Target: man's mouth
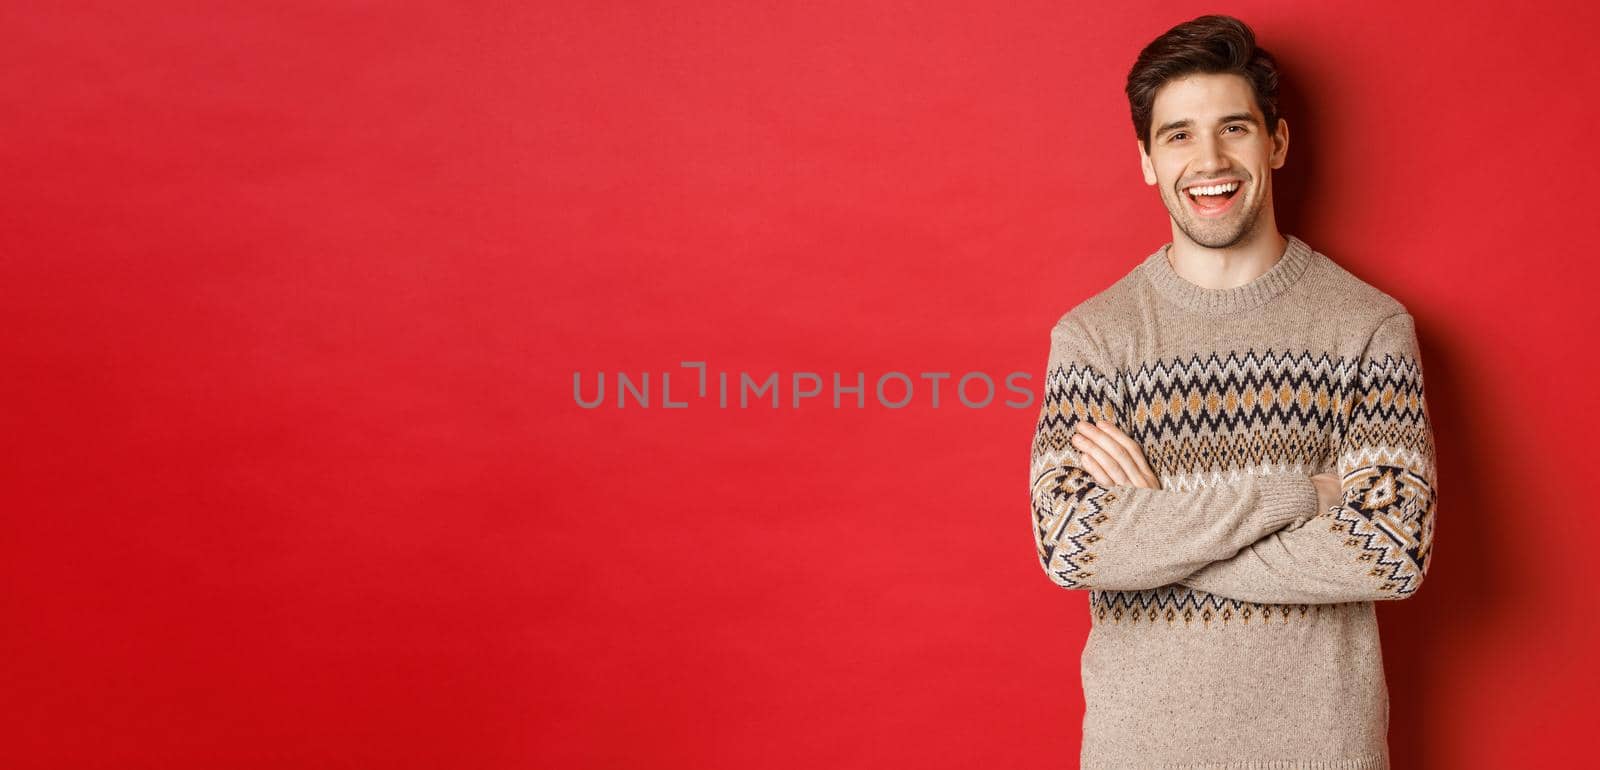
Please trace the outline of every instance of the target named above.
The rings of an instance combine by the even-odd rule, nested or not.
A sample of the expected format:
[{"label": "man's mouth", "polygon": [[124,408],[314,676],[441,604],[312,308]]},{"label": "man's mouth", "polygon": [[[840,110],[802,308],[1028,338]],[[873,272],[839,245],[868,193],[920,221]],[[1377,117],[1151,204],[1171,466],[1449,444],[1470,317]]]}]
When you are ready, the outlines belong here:
[{"label": "man's mouth", "polygon": [[1182,194],[1189,202],[1192,209],[1197,215],[1210,218],[1220,216],[1228,211],[1242,189],[1242,180],[1228,180],[1212,183],[1197,185],[1186,188]]}]

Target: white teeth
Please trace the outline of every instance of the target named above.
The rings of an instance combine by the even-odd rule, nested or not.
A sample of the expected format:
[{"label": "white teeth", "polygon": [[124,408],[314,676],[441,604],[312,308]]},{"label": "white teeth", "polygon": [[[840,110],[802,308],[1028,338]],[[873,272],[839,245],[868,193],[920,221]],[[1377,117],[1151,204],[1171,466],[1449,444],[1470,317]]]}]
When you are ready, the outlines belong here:
[{"label": "white teeth", "polygon": [[1230,182],[1217,185],[1190,187],[1187,191],[1191,196],[1208,195],[1218,195],[1234,191],[1239,187],[1239,182]]}]

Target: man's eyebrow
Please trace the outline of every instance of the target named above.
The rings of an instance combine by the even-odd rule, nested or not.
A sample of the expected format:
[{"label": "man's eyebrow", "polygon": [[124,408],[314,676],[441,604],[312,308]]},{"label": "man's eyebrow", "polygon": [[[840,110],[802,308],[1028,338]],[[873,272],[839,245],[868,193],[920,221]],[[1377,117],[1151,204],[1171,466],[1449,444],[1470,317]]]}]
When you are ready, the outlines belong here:
[{"label": "man's eyebrow", "polygon": [[[1156,130],[1155,136],[1161,136],[1169,131],[1182,128],[1191,128],[1195,123],[1189,119],[1182,119],[1164,124]],[[1233,113],[1219,118],[1218,124],[1225,124],[1240,121],[1256,124],[1257,122],[1253,114],[1249,113]]]}]

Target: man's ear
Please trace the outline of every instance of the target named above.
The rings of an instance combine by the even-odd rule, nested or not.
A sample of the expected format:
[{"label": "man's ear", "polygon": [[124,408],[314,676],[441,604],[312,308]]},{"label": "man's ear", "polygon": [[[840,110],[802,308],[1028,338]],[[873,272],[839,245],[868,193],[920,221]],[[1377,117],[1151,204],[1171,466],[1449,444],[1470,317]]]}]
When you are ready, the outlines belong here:
[{"label": "man's ear", "polygon": [[1145,149],[1143,141],[1136,139],[1136,144],[1138,149],[1144,180],[1147,185],[1155,185],[1158,181],[1151,161]]},{"label": "man's ear", "polygon": [[1278,121],[1278,126],[1273,136],[1273,150],[1270,160],[1270,168],[1279,169],[1285,165],[1289,141],[1289,134],[1287,121],[1280,117]]}]

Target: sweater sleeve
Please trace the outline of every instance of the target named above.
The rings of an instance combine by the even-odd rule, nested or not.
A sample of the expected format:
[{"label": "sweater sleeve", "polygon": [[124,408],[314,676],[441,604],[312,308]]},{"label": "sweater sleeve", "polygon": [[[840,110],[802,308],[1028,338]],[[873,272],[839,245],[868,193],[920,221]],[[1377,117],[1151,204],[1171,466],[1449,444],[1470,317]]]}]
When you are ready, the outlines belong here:
[{"label": "sweater sleeve", "polygon": [[1229,557],[1268,533],[1315,514],[1318,501],[1314,484],[1303,474],[1248,475],[1192,490],[1177,491],[1122,485],[1102,486],[1082,467],[1070,440],[1079,421],[1112,423],[1128,431],[1119,414],[1119,380],[1080,321],[1068,313],[1052,331],[1041,410],[1036,423],[1031,459],[1032,517],[1038,560],[1051,581],[1067,589],[1140,590],[1174,583],[1209,563]]},{"label": "sweater sleeve", "polygon": [[1231,557],[1205,566],[1181,581],[1184,585],[1228,598],[1261,603],[1327,603],[1406,599],[1415,593],[1426,574],[1432,551],[1435,502],[1435,445],[1424,396],[1422,371],[1412,316],[1404,312],[1385,319],[1374,332],[1352,378],[1339,413],[1337,466],[1342,485],[1342,502],[1306,521],[1298,521],[1249,545]]}]

